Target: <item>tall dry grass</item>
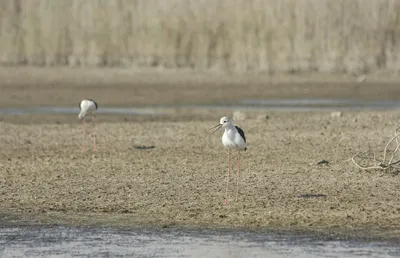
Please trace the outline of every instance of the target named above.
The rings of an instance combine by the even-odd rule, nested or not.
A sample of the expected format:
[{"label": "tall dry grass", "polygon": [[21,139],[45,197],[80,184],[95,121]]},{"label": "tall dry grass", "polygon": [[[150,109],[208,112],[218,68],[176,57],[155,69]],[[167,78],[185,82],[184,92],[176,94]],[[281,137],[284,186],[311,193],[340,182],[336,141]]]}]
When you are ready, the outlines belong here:
[{"label": "tall dry grass", "polygon": [[382,68],[400,70],[400,0],[176,0],[0,0],[0,64],[94,66],[116,66],[141,67],[158,66],[168,68],[186,68],[232,70],[260,70],[272,72],[289,71],[342,71],[346,72],[365,71]]}]

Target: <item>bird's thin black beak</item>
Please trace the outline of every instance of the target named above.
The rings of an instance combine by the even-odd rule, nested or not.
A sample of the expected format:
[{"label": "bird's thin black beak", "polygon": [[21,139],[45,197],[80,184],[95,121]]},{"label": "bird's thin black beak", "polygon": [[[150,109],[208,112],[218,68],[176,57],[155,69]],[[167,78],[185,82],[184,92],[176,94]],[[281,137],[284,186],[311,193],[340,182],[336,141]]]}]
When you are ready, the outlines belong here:
[{"label": "bird's thin black beak", "polygon": [[210,128],[210,130],[216,128],[216,127],[218,128],[211,133],[213,134],[221,128],[223,126],[220,124],[215,125],[214,127]]}]

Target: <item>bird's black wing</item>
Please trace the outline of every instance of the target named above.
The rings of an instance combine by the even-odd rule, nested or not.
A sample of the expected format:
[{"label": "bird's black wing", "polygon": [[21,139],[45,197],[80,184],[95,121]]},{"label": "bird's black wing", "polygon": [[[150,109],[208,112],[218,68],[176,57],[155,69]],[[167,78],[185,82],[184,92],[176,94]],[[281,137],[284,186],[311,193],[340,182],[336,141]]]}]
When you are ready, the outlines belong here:
[{"label": "bird's black wing", "polygon": [[246,138],[244,132],[240,127],[236,126],[235,127],[242,138],[243,138],[244,142],[246,142]]}]

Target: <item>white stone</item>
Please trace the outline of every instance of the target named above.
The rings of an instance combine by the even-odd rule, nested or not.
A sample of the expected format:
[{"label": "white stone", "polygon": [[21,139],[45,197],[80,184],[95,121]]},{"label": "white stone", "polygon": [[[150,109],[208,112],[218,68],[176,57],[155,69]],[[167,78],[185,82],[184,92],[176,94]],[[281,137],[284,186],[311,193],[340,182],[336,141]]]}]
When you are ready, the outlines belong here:
[{"label": "white stone", "polygon": [[342,116],[342,112],[338,111],[334,112],[332,112],[331,115],[331,117],[341,117]]}]

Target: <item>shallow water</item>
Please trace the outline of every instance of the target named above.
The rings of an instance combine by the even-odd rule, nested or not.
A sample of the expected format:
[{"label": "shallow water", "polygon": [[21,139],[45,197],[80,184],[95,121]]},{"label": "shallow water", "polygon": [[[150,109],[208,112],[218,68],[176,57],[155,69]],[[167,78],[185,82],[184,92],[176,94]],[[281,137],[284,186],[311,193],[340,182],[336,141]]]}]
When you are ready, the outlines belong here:
[{"label": "shallow water", "polygon": [[[165,105],[163,106],[157,105],[146,107],[128,107],[124,108],[100,107],[97,113],[102,114],[138,115],[165,115],[168,108],[180,108],[222,110],[260,110],[258,111],[268,110],[297,112],[306,111],[333,111],[356,110],[371,110],[394,109],[400,109],[400,102],[394,101],[370,101],[343,99],[293,99],[285,100],[268,99],[264,100],[242,100],[235,104],[196,105]],[[79,114],[79,107],[54,107],[48,106],[46,107],[5,108],[0,108],[0,114],[14,115],[29,114]]]},{"label": "shallow water", "polygon": [[253,108],[260,108],[284,111],[329,111],[361,110],[371,110],[394,109],[400,109],[400,102],[396,101],[368,101],[364,100],[342,99],[284,99],[280,100],[272,99],[258,100],[251,99],[247,100],[242,100],[240,103],[243,105],[247,105]]},{"label": "shallow water", "polygon": [[[41,115],[46,114],[79,114],[79,108],[71,107],[55,107],[47,106],[45,107],[34,107],[12,108],[0,108],[0,114],[7,115],[14,115],[33,114],[37,114]],[[110,114],[133,115],[143,115],[164,114],[161,109],[158,111],[146,108],[113,108],[101,107],[96,113]]]},{"label": "shallow water", "polygon": [[238,231],[180,230],[176,229],[160,230],[133,229],[97,228],[43,227],[38,226],[32,227],[22,226],[24,227],[3,227],[0,231],[0,257],[7,257],[233,257],[299,257],[400,257],[400,243],[388,242],[366,242],[331,240],[325,241],[316,237],[304,236],[288,236],[275,234],[266,234]]}]

